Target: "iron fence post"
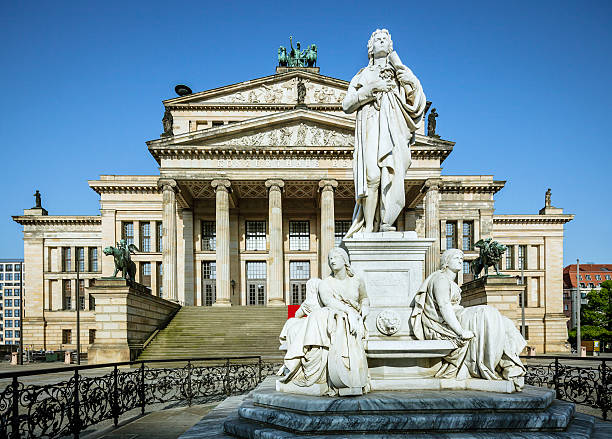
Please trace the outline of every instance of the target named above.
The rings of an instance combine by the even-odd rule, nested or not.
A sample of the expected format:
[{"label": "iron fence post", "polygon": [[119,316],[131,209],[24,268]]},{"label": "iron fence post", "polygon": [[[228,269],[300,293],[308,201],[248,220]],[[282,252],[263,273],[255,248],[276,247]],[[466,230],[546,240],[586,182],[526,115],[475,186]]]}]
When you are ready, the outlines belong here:
[{"label": "iron fence post", "polygon": [[119,410],[118,393],[118,370],[117,365],[114,365],[113,374],[113,387],[112,410],[113,414],[114,426],[117,427],[118,425]]},{"label": "iron fence post", "polygon": [[226,395],[229,396],[231,395],[231,391],[230,374],[230,361],[228,358],[226,361],[226,380],[225,378],[226,386]]},{"label": "iron fence post", "polygon": [[145,413],[146,398],[145,387],[145,371],[144,362],[141,362],[140,374],[141,382],[140,391],[141,395],[141,414]]},{"label": "iron fence post", "polygon": [[20,435],[19,434],[19,414],[18,410],[19,402],[18,383],[16,375],[12,381],[13,390],[12,401],[12,418],[11,422],[12,426],[12,433],[11,437],[14,439],[19,439]]},{"label": "iron fence post", "polygon": [[258,358],[258,383],[261,383],[262,381],[262,359],[260,355]]},{"label": "iron fence post", "polygon": [[73,407],[73,430],[74,428],[73,435],[74,439],[79,439],[80,427],[80,411],[79,413],[80,408],[79,387],[79,378],[78,369],[75,369],[74,378],[75,384],[74,388]]},{"label": "iron fence post", "polygon": [[560,391],[559,386],[559,361],[557,357],[555,357],[555,371],[553,379],[554,389],[555,387],[556,397],[557,399],[561,399]]},{"label": "iron fence post", "polygon": [[188,406],[192,406],[192,397],[191,368],[191,361],[188,361],[187,366],[187,394]]}]

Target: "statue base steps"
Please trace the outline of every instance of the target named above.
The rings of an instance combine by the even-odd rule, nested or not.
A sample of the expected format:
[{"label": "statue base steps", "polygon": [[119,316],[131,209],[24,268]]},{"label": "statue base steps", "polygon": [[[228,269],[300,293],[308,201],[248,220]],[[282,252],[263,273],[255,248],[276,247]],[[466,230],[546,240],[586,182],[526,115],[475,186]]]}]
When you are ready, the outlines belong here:
[{"label": "statue base steps", "polygon": [[[470,378],[465,380],[433,378],[392,378],[386,377],[382,379],[371,379],[371,389],[374,391],[419,390],[462,390],[483,391],[501,393],[513,393],[516,391],[514,383],[508,380],[491,380]],[[524,378],[520,377],[520,384],[524,386]]]},{"label": "statue base steps", "polygon": [[449,439],[488,438],[519,439],[602,439],[611,436],[612,424],[600,421],[591,416],[575,413],[575,404],[554,399],[555,393],[551,389],[528,386],[522,393],[504,394],[489,392],[444,390],[440,391],[379,391],[351,398],[303,396],[280,393],[274,390],[274,377],[269,377],[239,403],[238,397],[229,398],[183,435],[180,439],[191,439],[199,437],[216,438],[284,439],[293,437],[312,438],[328,438],[393,439],[397,438],[430,439],[442,437]]}]

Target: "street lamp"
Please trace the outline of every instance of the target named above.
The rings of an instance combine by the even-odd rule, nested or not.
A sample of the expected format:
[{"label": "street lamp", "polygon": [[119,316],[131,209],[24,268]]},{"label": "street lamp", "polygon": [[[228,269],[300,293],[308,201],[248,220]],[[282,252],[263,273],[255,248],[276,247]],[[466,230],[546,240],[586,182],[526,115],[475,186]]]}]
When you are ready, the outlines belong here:
[{"label": "street lamp", "polygon": [[580,270],[579,259],[577,259],[577,278],[576,276],[577,292],[576,320],[577,328],[577,355],[581,357],[581,315],[580,317],[581,311],[581,300],[580,281],[579,283],[580,278],[579,274]]}]

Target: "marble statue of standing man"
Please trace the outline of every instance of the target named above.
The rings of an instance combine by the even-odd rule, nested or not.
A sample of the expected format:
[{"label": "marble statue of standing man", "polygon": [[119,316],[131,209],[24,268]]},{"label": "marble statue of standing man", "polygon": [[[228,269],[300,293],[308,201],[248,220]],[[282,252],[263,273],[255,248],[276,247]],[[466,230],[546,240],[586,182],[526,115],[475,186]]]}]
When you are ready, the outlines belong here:
[{"label": "marble statue of standing man", "polygon": [[393,50],[393,45],[389,32],[385,29],[378,29],[372,33],[368,45],[369,65],[358,72],[352,80],[342,106],[345,113],[357,112],[353,163],[356,203],[352,224],[345,237],[349,237],[358,232],[374,232],[395,230],[393,225],[405,205],[404,178],[411,163],[410,146],[414,143],[416,130],[421,126],[426,102],[426,98],[418,79]]}]

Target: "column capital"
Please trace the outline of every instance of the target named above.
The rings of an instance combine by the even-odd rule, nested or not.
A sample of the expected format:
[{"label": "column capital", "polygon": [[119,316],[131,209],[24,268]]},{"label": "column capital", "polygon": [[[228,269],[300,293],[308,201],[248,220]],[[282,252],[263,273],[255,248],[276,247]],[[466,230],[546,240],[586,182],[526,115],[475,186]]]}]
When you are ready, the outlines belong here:
[{"label": "column capital", "polygon": [[160,188],[165,191],[166,190],[171,190],[175,192],[177,191],[178,185],[176,181],[176,180],[168,178],[160,178],[157,183],[157,187]]},{"label": "column capital", "polygon": [[212,187],[216,189],[217,192],[222,191],[229,192],[231,187],[231,183],[230,180],[226,179],[216,179],[211,181],[211,183]]},{"label": "column capital", "polygon": [[281,191],[285,184],[283,180],[277,179],[272,179],[270,180],[266,180],[265,185],[269,190],[270,191]]},{"label": "column capital", "polygon": [[332,179],[325,179],[319,181],[319,187],[323,192],[326,191],[332,191],[336,188],[338,187],[338,183],[336,180]]},{"label": "column capital", "polygon": [[431,191],[439,191],[442,185],[442,179],[438,178],[433,178],[426,180],[423,187],[423,191],[426,192]]}]

